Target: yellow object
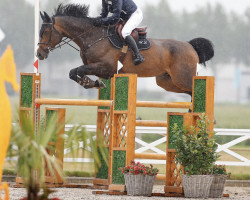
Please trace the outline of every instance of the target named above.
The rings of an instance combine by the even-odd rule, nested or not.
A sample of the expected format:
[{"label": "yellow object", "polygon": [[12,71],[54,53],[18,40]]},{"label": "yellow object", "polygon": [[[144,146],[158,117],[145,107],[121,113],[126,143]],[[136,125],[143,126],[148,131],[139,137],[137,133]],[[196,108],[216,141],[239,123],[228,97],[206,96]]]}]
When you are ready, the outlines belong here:
[{"label": "yellow object", "polygon": [[18,92],[18,88],[19,88],[16,78],[16,66],[14,60],[13,51],[9,45],[0,60],[0,193],[3,188],[6,191],[5,196],[5,200],[8,200],[8,184],[6,183],[1,184],[2,180],[2,174],[3,166],[8,148],[10,139],[11,131],[12,116],[11,112],[11,108],[7,93],[5,87],[5,82],[9,82],[12,86],[15,91]]}]

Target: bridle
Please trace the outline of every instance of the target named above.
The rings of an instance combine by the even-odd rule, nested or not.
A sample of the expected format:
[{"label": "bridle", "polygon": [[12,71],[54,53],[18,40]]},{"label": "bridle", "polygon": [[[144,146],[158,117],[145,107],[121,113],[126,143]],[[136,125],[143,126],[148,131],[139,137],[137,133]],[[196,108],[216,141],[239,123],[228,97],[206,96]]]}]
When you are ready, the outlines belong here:
[{"label": "bridle", "polygon": [[[69,43],[69,42],[73,41],[78,38],[81,37],[82,37],[91,31],[96,27],[94,26],[87,31],[80,34],[76,37],[71,39],[67,37],[60,42],[59,44],[54,47],[51,46],[52,31],[54,30],[59,35],[63,38],[64,37],[62,33],[57,30],[54,26],[54,17],[52,17],[52,22],[43,22],[42,25],[47,25],[51,26],[51,28],[49,32],[50,36],[49,35],[49,40],[46,42],[39,42],[38,45],[43,44],[47,45],[47,48],[45,49],[43,48],[41,49],[47,53],[50,51],[52,52],[54,50],[58,48],[60,48],[66,44],[70,46],[76,50],[79,51],[81,51]],[[112,35],[106,35],[105,37],[104,29],[102,29],[102,37],[98,39],[93,42],[89,43],[86,48],[83,49],[84,52],[86,52],[86,50],[100,41]],[[43,35],[43,34],[44,33],[40,34]]]},{"label": "bridle", "polygon": [[[57,46],[53,47],[51,45],[52,32],[53,30],[57,32],[62,38],[66,36],[63,36],[61,32],[60,32],[54,27],[54,20],[52,20],[53,22],[43,22],[42,25],[50,25],[51,27],[50,31],[49,32],[50,35],[49,38],[48,42],[41,42],[41,40],[38,44],[38,45],[43,44],[47,45],[47,48],[45,49],[42,48],[44,51],[48,53],[50,51],[52,51],[58,48],[60,48],[66,44],[67,44],[76,50],[78,51],[80,51],[68,42],[73,41],[77,38],[75,38],[71,39],[67,37],[60,42]],[[82,35],[81,33],[78,37]]]}]

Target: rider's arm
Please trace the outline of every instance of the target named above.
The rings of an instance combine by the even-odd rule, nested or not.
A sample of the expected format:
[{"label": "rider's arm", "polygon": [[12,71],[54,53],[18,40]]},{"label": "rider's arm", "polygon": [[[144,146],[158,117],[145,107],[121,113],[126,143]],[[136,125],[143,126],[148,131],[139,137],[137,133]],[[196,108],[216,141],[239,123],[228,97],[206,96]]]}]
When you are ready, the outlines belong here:
[{"label": "rider's arm", "polygon": [[108,25],[112,25],[118,22],[120,18],[120,15],[122,10],[123,0],[113,0],[113,15],[109,17],[102,18],[101,21],[102,19],[102,24],[107,26]]},{"label": "rider's arm", "polygon": [[107,17],[109,12],[108,9],[108,4],[104,2],[106,1],[104,0],[102,0],[102,13],[100,14],[102,18],[106,18]]}]

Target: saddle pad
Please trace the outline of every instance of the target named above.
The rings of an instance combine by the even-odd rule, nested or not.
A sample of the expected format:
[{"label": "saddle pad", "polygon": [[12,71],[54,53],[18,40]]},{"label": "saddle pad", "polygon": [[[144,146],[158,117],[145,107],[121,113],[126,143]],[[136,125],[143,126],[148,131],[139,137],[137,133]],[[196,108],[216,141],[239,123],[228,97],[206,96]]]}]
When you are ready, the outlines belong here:
[{"label": "saddle pad", "polygon": [[[107,30],[107,34],[110,36],[108,37],[112,45],[119,49],[122,49],[123,45],[123,41],[124,42],[116,32],[115,29],[114,25],[113,27],[109,27]],[[138,49],[141,50],[146,50],[150,48],[151,46],[151,44],[149,40],[145,38],[139,37],[139,39],[137,43]]]}]

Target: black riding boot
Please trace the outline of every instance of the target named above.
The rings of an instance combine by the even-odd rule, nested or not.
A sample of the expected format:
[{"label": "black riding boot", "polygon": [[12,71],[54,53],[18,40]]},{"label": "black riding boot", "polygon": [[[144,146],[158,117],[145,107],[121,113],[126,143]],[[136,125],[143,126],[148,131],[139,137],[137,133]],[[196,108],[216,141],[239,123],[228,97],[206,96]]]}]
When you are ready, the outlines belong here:
[{"label": "black riding boot", "polygon": [[125,41],[132,50],[134,54],[133,59],[134,64],[137,65],[142,64],[140,63],[144,62],[145,59],[144,58],[140,53],[138,49],[137,45],[134,39],[131,35],[127,36],[126,35]]}]

